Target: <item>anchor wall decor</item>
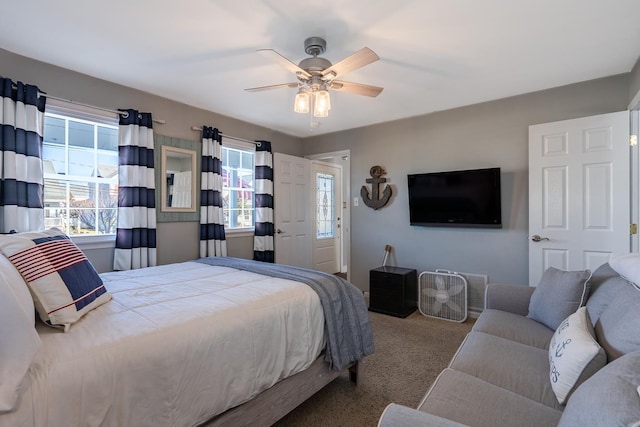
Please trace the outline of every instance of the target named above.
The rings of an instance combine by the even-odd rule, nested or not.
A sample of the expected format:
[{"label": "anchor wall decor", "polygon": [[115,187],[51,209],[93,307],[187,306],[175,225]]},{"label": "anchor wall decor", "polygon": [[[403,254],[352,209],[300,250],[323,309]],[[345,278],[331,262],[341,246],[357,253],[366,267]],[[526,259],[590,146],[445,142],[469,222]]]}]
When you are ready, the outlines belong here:
[{"label": "anchor wall decor", "polygon": [[376,210],[377,210],[385,206],[389,201],[393,191],[389,185],[385,186],[381,196],[379,186],[388,180],[380,177],[387,173],[378,165],[371,167],[370,172],[371,178],[367,178],[366,182],[371,184],[371,197],[369,196],[369,192],[367,186],[363,185],[360,192],[362,198],[365,205]]}]

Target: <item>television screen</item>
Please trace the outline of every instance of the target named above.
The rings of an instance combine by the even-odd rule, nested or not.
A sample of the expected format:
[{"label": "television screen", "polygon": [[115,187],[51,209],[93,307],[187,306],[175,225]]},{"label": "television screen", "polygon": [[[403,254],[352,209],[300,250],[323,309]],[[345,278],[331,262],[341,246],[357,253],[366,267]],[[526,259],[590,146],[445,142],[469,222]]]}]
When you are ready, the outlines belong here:
[{"label": "television screen", "polygon": [[422,226],[481,227],[501,228],[501,201],[500,168],[481,169],[415,174],[408,175],[408,184],[410,215],[410,224]]}]

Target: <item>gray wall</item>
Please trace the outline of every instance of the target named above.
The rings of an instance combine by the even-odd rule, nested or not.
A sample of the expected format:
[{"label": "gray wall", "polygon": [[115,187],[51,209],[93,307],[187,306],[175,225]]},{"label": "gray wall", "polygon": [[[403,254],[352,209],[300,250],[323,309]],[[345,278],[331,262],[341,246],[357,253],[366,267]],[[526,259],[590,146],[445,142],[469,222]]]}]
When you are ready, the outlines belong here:
[{"label": "gray wall", "polygon": [[[200,126],[205,125],[218,127],[224,133],[250,140],[262,139],[271,141],[273,150],[291,155],[302,156],[302,146],[299,138],[284,134],[225,116],[176,102],[141,91],[95,78],[28,58],[0,49],[0,75],[27,83],[36,85],[43,91],[51,95],[99,107],[111,109],[124,108],[132,108],[152,113],[154,118],[166,120],[165,124],[154,124],[154,133],[187,140],[192,140],[199,145],[200,133],[191,130],[191,126]],[[199,245],[198,222],[158,223],[157,235],[158,249],[158,264],[164,264],[197,258]],[[229,256],[252,258],[252,237],[237,237],[237,243],[233,237],[229,236]],[[112,251],[104,250],[86,250],[87,255],[96,266],[102,271],[112,264]],[[105,254],[109,254],[111,259],[105,259]]]},{"label": "gray wall", "polygon": [[[464,272],[489,274],[491,281],[526,283],[528,275],[527,230],[528,226],[527,135],[528,125],[623,110],[640,88],[640,65],[636,65],[631,73],[422,116],[303,140],[271,130],[27,58],[0,49],[0,72],[2,76],[34,84],[52,95],[106,108],[132,108],[153,112],[154,118],[167,120],[165,125],[155,125],[154,133],[198,142],[199,134],[191,130],[192,125],[214,125],[228,134],[248,139],[266,139],[272,141],[274,151],[299,156],[346,149],[351,149],[351,197],[358,195],[372,165],[383,165],[395,193],[390,205],[376,212],[361,204],[352,208],[352,281],[364,289],[368,289],[368,270],[380,265],[385,243],[394,246],[392,262],[420,270],[446,268]],[[502,167],[503,228],[499,230],[427,228],[409,226],[406,175],[410,173],[493,166]],[[191,259],[197,256],[198,238],[198,222],[158,223],[158,259],[161,264]],[[252,236],[234,238],[229,236],[228,255],[251,258]],[[101,249],[87,255],[104,271],[112,262],[112,251]]]},{"label": "gray wall", "polygon": [[[393,247],[392,265],[415,268],[420,271],[442,268],[469,273],[488,274],[491,281],[526,284],[528,280],[528,125],[624,110],[629,102],[629,74],[596,80],[373,126],[304,139],[304,155],[347,149],[351,149],[351,166],[352,222],[351,281],[363,289],[368,289],[368,271],[380,265],[386,243]],[[502,203],[503,229],[443,228],[409,226],[406,174],[500,166],[502,174]],[[381,165],[387,172],[386,178],[395,192],[390,204],[376,212],[360,202],[359,207],[353,207],[353,197],[359,194],[372,165]]]}]

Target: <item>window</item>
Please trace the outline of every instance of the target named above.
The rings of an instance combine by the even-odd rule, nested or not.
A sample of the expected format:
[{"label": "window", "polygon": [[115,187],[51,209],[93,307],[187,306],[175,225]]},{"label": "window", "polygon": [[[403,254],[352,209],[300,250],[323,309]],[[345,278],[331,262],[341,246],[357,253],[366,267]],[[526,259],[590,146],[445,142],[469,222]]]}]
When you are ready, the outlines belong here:
[{"label": "window", "polygon": [[226,230],[254,228],[254,167],[255,147],[243,144],[231,143],[223,140],[222,155],[223,201],[224,223]]},{"label": "window", "polygon": [[335,210],[335,190],[334,192],[335,178],[332,174],[316,173],[316,238],[319,239],[335,237],[335,227],[336,223],[334,214]]},{"label": "window", "polygon": [[92,235],[115,234],[117,225],[118,177],[118,126],[115,117],[105,118],[78,111],[71,112],[68,108],[48,107],[45,116],[43,142],[43,160],[45,219],[45,228],[57,227],[69,235]]}]

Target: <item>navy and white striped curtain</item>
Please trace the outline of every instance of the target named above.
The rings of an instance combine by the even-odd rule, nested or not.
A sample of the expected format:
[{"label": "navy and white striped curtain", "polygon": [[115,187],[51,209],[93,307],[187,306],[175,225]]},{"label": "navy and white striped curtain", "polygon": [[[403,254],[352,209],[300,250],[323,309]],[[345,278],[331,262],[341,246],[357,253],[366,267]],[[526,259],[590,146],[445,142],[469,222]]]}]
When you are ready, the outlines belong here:
[{"label": "navy and white striped curtain", "polygon": [[141,268],[156,265],[156,220],[155,197],[154,154],[154,143],[152,125],[152,117],[150,113],[140,113],[135,110],[129,109],[120,114],[119,131],[119,177],[118,200],[118,220],[114,261],[114,270],[127,270]]},{"label": "navy and white striped curtain", "polygon": [[0,232],[7,233],[13,230],[21,232],[44,229],[44,191],[42,149],[42,143],[46,98],[40,94],[38,87],[0,77],[0,123],[1,127],[0,142]]},{"label": "navy and white striped curtain", "polygon": [[222,190],[223,185],[222,172],[222,138],[217,128],[202,126],[201,182],[200,213],[200,257],[227,256],[227,249],[225,237]]},{"label": "navy and white striped curtain", "polygon": [[271,150],[271,143],[268,141],[257,141],[255,157],[255,183],[254,187],[255,201],[255,223],[254,246],[254,260],[274,263],[274,251],[273,196],[273,156]]}]

